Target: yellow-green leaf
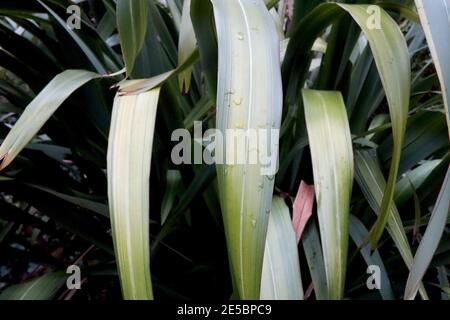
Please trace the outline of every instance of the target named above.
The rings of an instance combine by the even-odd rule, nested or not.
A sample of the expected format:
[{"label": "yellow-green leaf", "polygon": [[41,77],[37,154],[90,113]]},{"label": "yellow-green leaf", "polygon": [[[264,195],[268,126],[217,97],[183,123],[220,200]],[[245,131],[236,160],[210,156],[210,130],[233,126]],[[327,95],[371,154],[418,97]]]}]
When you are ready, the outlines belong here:
[{"label": "yellow-green leaf", "polygon": [[314,182],[317,198],[317,207],[327,283],[328,287],[328,299],[341,299],[344,293],[345,277],[348,245],[349,207],[353,181],[353,155],[352,142],[348,120],[344,103],[340,93],[332,91],[303,90],[303,98],[313,169]]},{"label": "yellow-green leaf", "polygon": [[398,25],[384,10],[377,6],[375,6],[370,10],[368,5],[354,5],[340,4],[338,5],[348,12],[358,24],[369,42],[374,58],[386,95],[389,107],[391,119],[394,142],[393,152],[390,170],[387,184],[384,192],[379,214],[376,222],[372,228],[370,233],[372,242],[372,248],[376,247],[389,218],[389,209],[393,199],[395,183],[397,178],[402,146],[404,137],[409,106],[410,88],[411,75],[410,74],[410,60],[406,41]]}]

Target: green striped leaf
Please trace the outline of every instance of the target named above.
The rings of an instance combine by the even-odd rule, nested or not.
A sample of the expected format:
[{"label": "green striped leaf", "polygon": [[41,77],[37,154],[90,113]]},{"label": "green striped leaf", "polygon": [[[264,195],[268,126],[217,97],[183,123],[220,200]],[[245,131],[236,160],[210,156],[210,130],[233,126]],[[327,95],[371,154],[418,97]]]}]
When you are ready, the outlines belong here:
[{"label": "green striped leaf", "polygon": [[[376,157],[376,154],[372,151],[357,151],[355,154],[355,166],[356,180],[370,206],[375,213],[379,213],[379,211],[386,183],[382,172]],[[413,257],[400,215],[394,203],[392,203],[390,207],[390,211],[387,225],[387,229],[406,265],[410,269],[413,263]],[[423,299],[429,299],[423,285],[420,292]]]},{"label": "green striped leaf", "polygon": [[411,76],[410,73],[410,60],[406,41],[398,25],[385,11],[380,8],[380,25],[378,30],[376,24],[370,25],[369,21],[373,21],[374,17],[368,7],[363,5],[348,5],[340,4],[340,6],[350,14],[358,24],[364,33],[370,45],[380,76],[386,95],[389,107],[391,119],[394,143],[392,159],[387,184],[385,188],[378,218],[371,230],[372,249],[376,247],[389,218],[389,209],[393,201],[394,189],[399,167],[402,145],[404,138],[409,105],[410,87]]},{"label": "green striped leaf", "polygon": [[31,187],[45,192],[56,197],[78,206],[89,210],[105,217],[109,217],[108,206],[105,204],[97,202],[87,199],[80,197],[64,194],[43,186],[31,184],[26,184]]},{"label": "green striped leaf", "polygon": [[325,268],[321,246],[319,232],[317,229],[315,221],[310,220],[305,229],[301,238],[304,251],[307,261],[308,266],[312,280],[315,296],[317,300],[323,300],[327,299],[328,293],[326,277],[324,277],[325,273]]},{"label": "green striped leaf", "polygon": [[344,292],[348,242],[349,206],[353,182],[353,153],[351,136],[345,106],[340,92],[308,90],[303,90],[303,100],[313,167],[314,183],[317,196],[317,207],[327,283],[328,287],[328,299],[342,299]]},{"label": "green striped leaf", "polygon": [[0,295],[0,300],[50,300],[53,298],[66,282],[67,276],[64,272],[52,272],[44,275],[19,284],[9,287],[3,291]]},{"label": "green striped leaf", "polygon": [[217,93],[218,63],[218,51],[215,28],[214,27],[214,18],[213,7],[211,1],[197,0],[191,0],[191,21],[192,21],[198,45],[201,65],[205,80],[206,88],[211,97],[215,98]]},{"label": "green striped leaf", "polygon": [[132,73],[134,66],[135,60],[144,43],[147,28],[148,10],[148,4],[146,0],[135,0],[131,1],[127,0],[117,0],[117,7],[116,11],[117,20],[117,24],[123,56],[128,76]]},{"label": "green striped leaf", "polygon": [[420,286],[421,281],[429,265],[438,246],[446,225],[448,216],[450,211],[450,169],[449,167],[442,188],[440,192],[431,217],[424,235],[417,250],[412,267],[410,272],[405,290],[404,300],[413,300],[415,297]]},{"label": "green striped leaf", "polygon": [[107,158],[108,190],[111,224],[117,263],[121,284],[124,299],[148,300],[153,298],[150,270],[149,251],[149,183],[152,146],[156,113],[159,94],[159,87],[148,92],[135,95],[116,96],[114,103],[110,132]]},{"label": "green striped leaf", "polygon": [[68,27],[67,22],[60,17],[48,6],[41,0],[37,0],[49,13],[58,23],[69,35],[79,47],[81,49],[97,72],[102,74],[106,74],[107,72],[105,68],[96,55],[86,43],[82,39],[76,32]]},{"label": "green striped leaf", "polygon": [[297,243],[293,227],[290,216],[289,209],[282,198],[278,197],[274,197],[272,201],[272,208],[269,219],[263,266],[261,285],[261,300],[303,300],[303,291],[300,270]]},{"label": "green striped leaf", "polygon": [[416,189],[420,188],[426,179],[431,173],[442,162],[441,158],[436,160],[432,160],[426,161],[415,168],[405,173],[404,177],[399,180],[396,185],[395,192],[395,203],[400,207],[405,204],[408,199],[413,195],[413,190],[412,185]]},{"label": "green striped leaf", "polygon": [[[282,93],[279,53],[279,40],[272,18],[262,0],[213,0],[214,11],[219,47],[219,71],[217,95],[217,127],[224,136],[224,155],[233,151],[235,144],[232,138],[227,140],[226,129],[249,130],[264,130],[269,132],[273,129],[279,129],[281,117]],[[268,145],[253,146],[250,151],[248,140],[244,137],[244,149],[240,154],[247,160],[242,164],[217,164],[217,170],[219,193],[224,222],[235,293],[242,299],[259,299],[261,278],[266,234],[274,184],[274,176],[262,174],[263,168],[261,162],[251,165],[249,159],[251,152],[261,154],[268,151]],[[271,155],[277,155],[278,150],[271,149]]]},{"label": "green striped leaf", "polygon": [[166,189],[162,200],[160,218],[161,216],[161,225],[164,224],[168,216],[174,205],[177,196],[181,193],[182,185],[182,178],[180,172],[177,170],[168,170],[166,176]]},{"label": "green striped leaf", "polygon": [[97,73],[81,70],[66,70],[55,77],[32,101],[26,108],[19,119],[10,131],[0,147],[0,170],[9,165],[20,152],[33,138],[39,131],[46,122],[66,99],[76,90],[87,82],[95,78],[100,77]]}]

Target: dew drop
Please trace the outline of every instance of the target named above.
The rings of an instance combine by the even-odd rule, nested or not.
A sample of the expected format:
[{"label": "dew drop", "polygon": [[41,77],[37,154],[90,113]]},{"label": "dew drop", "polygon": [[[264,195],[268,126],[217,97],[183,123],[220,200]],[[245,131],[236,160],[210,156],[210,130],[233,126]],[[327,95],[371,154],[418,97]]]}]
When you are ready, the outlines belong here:
[{"label": "dew drop", "polygon": [[244,34],[242,32],[238,32],[238,38],[239,40],[243,40],[244,38]]},{"label": "dew drop", "polygon": [[252,219],[251,222],[253,228],[256,228],[256,223],[258,222],[254,219]]}]

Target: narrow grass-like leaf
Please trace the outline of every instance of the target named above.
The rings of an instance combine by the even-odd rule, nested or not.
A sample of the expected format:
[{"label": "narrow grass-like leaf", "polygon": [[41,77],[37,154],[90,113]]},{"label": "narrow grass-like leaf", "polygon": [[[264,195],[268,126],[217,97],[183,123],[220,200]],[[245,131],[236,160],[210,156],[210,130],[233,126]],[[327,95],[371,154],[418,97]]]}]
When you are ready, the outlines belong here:
[{"label": "narrow grass-like leaf", "polygon": [[186,191],[182,194],[177,204],[168,216],[161,230],[156,238],[153,242],[152,246],[156,246],[173,230],[179,216],[186,212],[191,204],[195,199],[195,197],[208,187],[212,183],[215,178],[215,173],[216,171],[214,165],[202,165],[196,172],[195,176],[191,182],[189,186],[186,187]]},{"label": "narrow grass-like leaf", "polygon": [[172,16],[173,21],[176,28],[180,31],[180,26],[182,23],[182,13],[178,7],[176,3],[180,1],[172,0],[167,0],[166,2]]},{"label": "narrow grass-like leaf", "polygon": [[449,167],[442,188],[440,192],[427,228],[415,255],[413,264],[410,272],[405,290],[404,300],[413,300],[415,297],[420,286],[421,281],[429,265],[438,246],[446,225],[448,216],[450,211],[450,169]]},{"label": "narrow grass-like leaf", "polygon": [[182,181],[181,173],[177,170],[168,170],[167,172],[166,179],[167,183],[165,192],[162,200],[161,209],[161,225],[163,225],[173,207],[176,196],[179,194]]},{"label": "narrow grass-like leaf", "polygon": [[26,108],[19,119],[4,140],[0,148],[0,170],[9,165],[19,153],[33,138],[39,131],[45,123],[65,100],[76,90],[87,82],[100,76],[96,73],[80,70],[66,70],[54,78],[33,100]]},{"label": "narrow grass-like leaf", "polygon": [[438,268],[437,266],[439,285],[443,291],[442,295],[441,293],[442,300],[450,300],[450,281],[449,281],[447,268],[444,266],[439,266]]},{"label": "narrow grass-like leaf", "polygon": [[65,283],[67,278],[67,274],[60,272],[52,272],[44,275],[19,284],[11,286],[3,291],[0,295],[0,300],[49,300],[53,298]]},{"label": "narrow grass-like leaf", "polygon": [[97,25],[97,31],[101,38],[105,41],[110,37],[111,37],[115,30],[117,26],[116,15],[108,11],[106,11],[104,15]]},{"label": "narrow grass-like leaf", "polygon": [[[373,151],[357,151],[355,154],[355,167],[356,179],[366,199],[374,212],[379,214],[379,209],[382,201],[383,193],[386,183],[384,179],[383,174],[377,160],[376,156]],[[413,262],[413,257],[404,228],[402,221],[396,206],[393,202],[390,207],[390,211],[387,225],[387,229],[402,257],[407,267],[410,269]],[[423,299],[428,299],[425,289],[423,287],[419,290]]]},{"label": "narrow grass-like leaf", "polygon": [[437,159],[439,160],[430,160],[418,166],[412,170],[407,172],[404,177],[399,180],[396,185],[395,190],[395,202],[399,207],[405,204],[408,199],[413,195],[412,191],[411,184],[417,189],[422,186],[425,180],[431,173],[443,160]]},{"label": "narrow grass-like leaf", "polygon": [[308,266],[312,280],[315,294],[317,300],[323,300],[327,299],[328,292],[326,279],[323,275],[325,274],[325,269],[321,247],[319,233],[316,226],[315,221],[310,221],[307,225],[304,231],[303,235],[301,239],[307,261]]},{"label": "narrow grass-like leaf", "polygon": [[369,24],[374,18],[367,9],[367,6],[357,5],[348,5],[340,4],[340,6],[350,13],[363,31],[370,45],[386,95],[389,107],[391,117],[394,145],[391,166],[387,183],[380,209],[380,213],[376,222],[371,230],[372,249],[376,247],[388,220],[390,206],[393,200],[394,190],[395,184],[397,177],[402,145],[404,137],[409,106],[410,86],[411,77],[410,74],[410,60],[406,41],[398,25],[385,11],[380,8],[380,27]]},{"label": "narrow grass-like leaf", "polygon": [[441,87],[446,113],[449,135],[450,139],[450,118],[449,114],[450,94],[450,42],[448,38],[448,33],[450,29],[450,0],[415,0],[416,5],[422,25],[439,79]]},{"label": "narrow grass-like leaf", "polygon": [[218,49],[214,24],[214,18],[213,7],[211,1],[197,0],[191,0],[191,21],[192,21],[199,49],[200,60],[207,87],[207,90],[212,98],[216,97],[217,88],[218,68]]},{"label": "narrow grass-like leaf", "polygon": [[184,120],[184,127],[189,130],[194,126],[194,122],[197,121],[201,121],[202,119],[208,112],[209,111],[214,108],[215,102],[214,100],[209,97],[209,95],[204,95],[196,104],[186,117]]},{"label": "narrow grass-like leaf", "polygon": [[[185,0],[183,4],[183,8],[181,21],[181,25],[179,37],[178,48],[178,65],[182,65],[186,62],[196,49],[196,44],[197,44],[194,30],[193,25],[191,19],[190,12],[191,0]],[[180,90],[184,93],[188,92],[190,87],[192,71],[192,67],[188,67],[178,75]]]},{"label": "narrow grass-like leaf", "polygon": [[[215,18],[219,49],[219,71],[217,95],[217,127],[224,136],[224,155],[235,152],[235,138],[226,136],[226,129],[243,130],[261,130],[265,136],[279,129],[281,118],[282,92],[279,51],[279,39],[272,18],[262,0],[213,0]],[[269,148],[268,141],[250,146],[248,135],[244,133],[238,143],[245,147],[237,152],[244,158],[243,165],[234,159],[226,159],[227,164],[217,164],[217,170],[219,193],[223,215],[233,280],[236,292],[241,299],[259,299],[264,250],[269,214],[271,207],[274,179],[273,173],[266,173],[261,161],[251,165],[250,154],[270,155],[272,159],[277,159],[278,149],[278,139],[268,153]]]},{"label": "narrow grass-like leaf", "polygon": [[75,205],[89,210],[105,217],[109,217],[108,207],[107,205],[90,200],[75,196],[64,194],[43,186],[32,184],[26,184],[31,187],[45,192]]},{"label": "narrow grass-like leaf", "polygon": [[91,49],[73,30],[68,27],[67,22],[60,17],[48,6],[41,0],[37,0],[50,14],[58,23],[70,36],[80,48],[89,60],[94,67],[96,71],[102,74],[106,74],[107,72],[103,65],[95,54]]},{"label": "narrow grass-like leaf", "polygon": [[317,196],[318,215],[328,290],[328,299],[342,299],[344,292],[348,242],[349,207],[353,181],[353,149],[348,120],[344,103],[340,92],[303,90],[303,98],[305,110],[305,116],[313,165],[314,183]]},{"label": "narrow grass-like leaf", "polygon": [[269,219],[264,257],[264,260],[261,283],[261,294],[260,296],[262,300],[303,300],[303,291],[300,270],[297,243],[290,216],[289,209],[282,198],[278,197],[274,197],[272,203],[272,208]]},{"label": "narrow grass-like leaf", "polygon": [[377,265],[380,269],[380,294],[384,300],[392,300],[395,298],[392,289],[390,281],[382,259],[377,249],[372,253],[369,247],[363,245],[365,242],[369,233],[365,226],[359,219],[352,215],[350,215],[350,224],[349,226],[350,236],[358,248],[362,247],[361,249],[361,253],[368,266],[373,265]]},{"label": "narrow grass-like leaf", "polygon": [[132,73],[134,66],[135,60],[144,43],[147,28],[148,4],[146,0],[117,0],[117,24],[123,56],[128,76]]},{"label": "narrow grass-like leaf", "polygon": [[137,95],[116,96],[113,110],[108,149],[108,192],[113,239],[123,295],[124,299],[133,300],[145,300],[153,298],[150,270],[149,251],[149,183],[152,147],[156,113],[159,94],[159,87],[148,92]]}]

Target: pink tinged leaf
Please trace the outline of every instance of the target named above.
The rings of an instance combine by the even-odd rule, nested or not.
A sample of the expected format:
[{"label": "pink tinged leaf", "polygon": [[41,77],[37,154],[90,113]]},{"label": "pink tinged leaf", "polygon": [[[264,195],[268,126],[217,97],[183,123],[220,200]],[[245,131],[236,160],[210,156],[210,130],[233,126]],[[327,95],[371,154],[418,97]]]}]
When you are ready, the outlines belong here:
[{"label": "pink tinged leaf", "polygon": [[302,234],[307,222],[311,216],[313,207],[314,198],[314,194],[315,194],[313,185],[309,185],[301,181],[301,183],[293,205],[293,225],[296,236],[297,244],[300,240]]}]

